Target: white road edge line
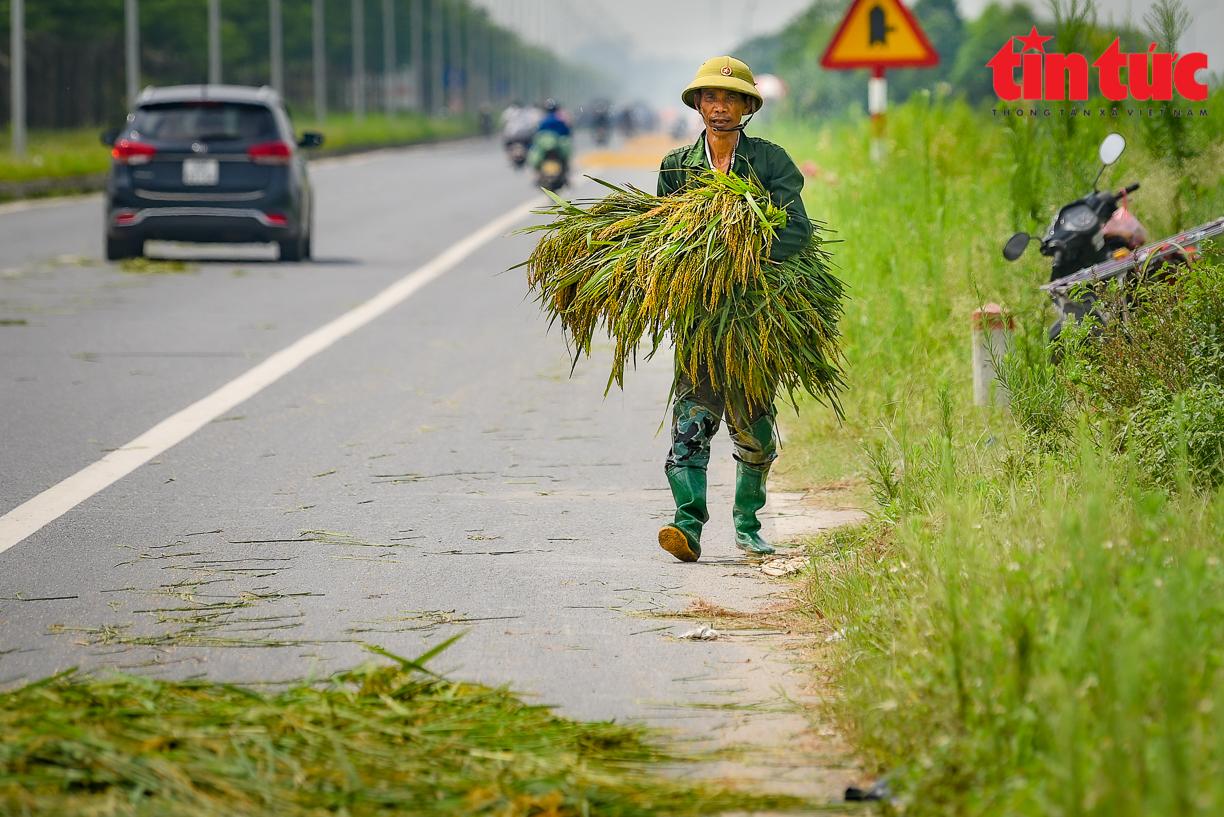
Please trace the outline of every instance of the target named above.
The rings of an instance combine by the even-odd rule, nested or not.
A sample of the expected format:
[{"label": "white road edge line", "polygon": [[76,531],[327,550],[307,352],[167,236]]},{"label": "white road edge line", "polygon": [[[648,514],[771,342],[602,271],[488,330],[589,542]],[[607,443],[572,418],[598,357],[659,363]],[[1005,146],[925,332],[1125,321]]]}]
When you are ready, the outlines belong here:
[{"label": "white road edge line", "polygon": [[546,201],[535,197],[505,213],[358,306],[275,353],[256,366],[102,458],[1,516],[0,521],[0,554],[7,550],[186,438],[216,418],[250,398],[329,347],[384,314],[451,269],[489,241],[503,235]]}]

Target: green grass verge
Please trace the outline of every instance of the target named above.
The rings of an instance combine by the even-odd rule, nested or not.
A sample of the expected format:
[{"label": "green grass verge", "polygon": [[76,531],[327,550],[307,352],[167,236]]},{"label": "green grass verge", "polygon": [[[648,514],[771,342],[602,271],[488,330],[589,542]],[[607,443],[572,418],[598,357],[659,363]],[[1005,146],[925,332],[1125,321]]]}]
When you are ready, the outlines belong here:
[{"label": "green grass verge", "polygon": [[416,661],[397,659],[395,665],[363,666],[319,684],[300,684],[269,692],[203,681],[170,682],[130,676],[94,678],[63,674],[0,695],[0,812],[5,814],[144,815],[196,817],[410,814],[415,815],[557,815],[701,815],[758,810],[792,813],[805,805],[794,798],[749,794],[668,775],[665,767],[691,760],[664,748],[658,737],[639,727],[608,722],[582,723],[559,718],[543,707],[523,704],[507,691],[439,679]]},{"label": "green grass verge", "polygon": [[8,128],[0,138],[0,182],[25,182],[43,179],[61,179],[85,176],[106,172],[110,159],[109,150],[98,141],[101,128],[64,131],[33,131],[28,134],[26,155],[20,158],[15,157],[11,150],[11,136]]},{"label": "green grass verge", "polygon": [[368,115],[361,121],[357,121],[350,116],[332,116],[321,122],[311,122],[303,121],[295,123],[299,131],[314,130],[322,132],[326,138],[323,151],[346,150],[393,145],[400,145],[473,135],[478,131],[475,119],[465,117],[433,118],[406,113],[394,116],[375,114]]},{"label": "green grass verge", "polygon": [[[103,127],[58,131],[34,131],[29,134],[26,155],[19,159],[12,155],[9,131],[0,136],[0,183],[72,178],[105,173],[109,166],[109,149],[100,143],[99,136]],[[431,118],[408,113],[394,116],[372,114],[359,121],[350,116],[332,116],[321,122],[300,121],[295,123],[298,130],[319,130],[326,136],[323,152],[406,144],[470,135],[476,131],[475,123],[467,118]]]},{"label": "green grass verge", "polygon": [[[1006,413],[971,406],[970,314],[975,305],[995,300],[1014,310],[1024,336],[1038,339],[1052,318],[1037,287],[1048,278],[1047,261],[1032,251],[1020,264],[1005,265],[999,247],[1014,228],[1040,234],[1055,208],[1088,189],[1096,170],[1095,145],[1108,130],[1122,130],[1130,146],[1106,178],[1111,185],[1142,181],[1131,205],[1155,238],[1224,213],[1224,122],[1220,116],[1185,121],[1194,154],[1180,170],[1171,163],[1167,129],[1151,122],[1123,119],[1007,121],[953,102],[919,99],[889,112],[890,151],[879,165],[870,162],[867,122],[842,122],[819,128],[778,122],[769,134],[812,172],[805,191],[809,212],[839,230],[834,255],[852,294],[844,324],[849,378],[844,426],[814,404],[783,424],[791,437],[785,478],[807,485],[851,477],[859,494],[873,496],[874,522],[814,542],[814,568],[802,587],[809,604],[835,628],[840,716],[869,764],[890,773],[910,815],[1128,815],[1224,813],[1224,501],[1221,490],[1160,489],[1125,455],[1102,444],[1098,426],[1082,424],[1055,456],[1040,450]],[[1217,91],[1205,106],[1224,111],[1224,95]]]}]

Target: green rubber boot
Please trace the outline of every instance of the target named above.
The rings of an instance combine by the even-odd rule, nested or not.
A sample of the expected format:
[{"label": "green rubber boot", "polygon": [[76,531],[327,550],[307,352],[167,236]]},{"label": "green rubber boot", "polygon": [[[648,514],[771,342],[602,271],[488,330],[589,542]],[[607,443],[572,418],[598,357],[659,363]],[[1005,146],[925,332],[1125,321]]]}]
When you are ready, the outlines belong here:
[{"label": "green rubber boot", "polygon": [[756,514],[766,503],[766,481],[771,466],[755,467],[737,461],[737,473],[733,517],[737,547],[752,554],[768,555],[776,552],[760,535],[761,524]]},{"label": "green rubber boot", "polygon": [[673,524],[665,526],[659,531],[658,540],[662,548],[681,561],[694,562],[700,558],[700,538],[702,526],[709,519],[706,498],[707,476],[705,469],[686,467],[667,468],[666,473],[676,505],[676,510]]}]

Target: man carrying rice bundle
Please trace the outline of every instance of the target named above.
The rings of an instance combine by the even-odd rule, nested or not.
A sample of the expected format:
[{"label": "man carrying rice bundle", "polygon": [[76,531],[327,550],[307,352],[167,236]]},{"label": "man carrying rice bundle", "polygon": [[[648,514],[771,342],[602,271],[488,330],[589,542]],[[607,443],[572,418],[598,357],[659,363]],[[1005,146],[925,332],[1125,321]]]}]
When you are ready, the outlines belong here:
[{"label": "man carrying rice bundle", "polygon": [[613,343],[607,389],[622,384],[625,371],[671,344],[675,362],[672,442],[665,471],[677,506],[674,521],[659,532],[659,545],[680,560],[693,563],[701,556],[701,530],[708,517],[706,493],[711,440],[725,418],[734,444],[737,473],[733,517],[738,547],[754,555],[774,552],[761,537],[758,513],[765,504],[767,475],[775,456],[774,403],[781,398],[797,408],[799,395],[806,393],[841,414],[839,395],[845,386],[839,328],[846,288],[835,273],[823,225],[809,221],[800,199],[803,177],[780,147],[743,134],[743,118],[756,112],[763,102],[747,65],[729,56],[705,62],[681,98],[700,112],[707,127],[695,144],[667,154],[660,169],[657,194],[592,178],[609,192],[596,199],[565,200],[552,194],[553,204],[535,212],[552,220],[522,228],[525,233],[544,232],[523,267],[542,310],[564,330],[575,364],[591,354],[596,333],[606,332]]},{"label": "man carrying rice bundle", "polygon": [[[750,401],[744,389],[733,383],[716,387],[708,371],[698,371],[695,377],[676,361],[671,448],[664,468],[676,505],[674,521],[658,532],[659,545],[678,559],[689,562],[699,559],[701,530],[707,518],[707,473],[711,442],[724,417],[734,446],[737,466],[733,519],[737,546],[752,554],[769,555],[775,551],[761,536],[758,513],[765,504],[767,475],[776,456],[775,420],[772,399],[766,404]],[[706,128],[693,145],[672,150],[662,161],[658,178],[658,196],[669,196],[682,190],[691,177],[710,171],[757,178],[775,205],[786,210],[786,222],[773,239],[769,258],[780,262],[805,247],[813,233],[801,199],[803,176],[785,151],[775,144],[744,134],[742,120],[760,110],[764,101],[756,87],[751,69],[741,61],[725,55],[706,61],[681,95],[683,102],[700,113]]]}]

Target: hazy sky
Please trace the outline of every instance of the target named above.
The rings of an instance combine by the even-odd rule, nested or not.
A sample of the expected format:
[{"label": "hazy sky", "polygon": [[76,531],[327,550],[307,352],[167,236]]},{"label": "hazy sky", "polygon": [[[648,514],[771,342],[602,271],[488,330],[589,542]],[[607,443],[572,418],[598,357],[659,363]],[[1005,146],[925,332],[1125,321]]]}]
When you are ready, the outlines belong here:
[{"label": "hazy sky", "polygon": [[[490,10],[496,20],[526,33],[532,40],[552,42],[559,52],[567,53],[595,32],[630,42],[637,57],[686,60],[695,68],[704,58],[724,53],[751,36],[775,30],[808,5],[810,0],[475,0]],[[1212,72],[1224,72],[1224,1],[1219,0],[1184,0],[1195,21],[1182,50],[1207,51]],[[1141,27],[1143,15],[1153,6],[1153,0],[1097,0],[1098,16],[1103,20],[1129,21]],[[963,15],[976,16],[990,0],[957,0]],[[1045,9],[1045,0],[1028,0],[1034,8]]]},{"label": "hazy sky", "polygon": [[775,31],[808,5],[811,0],[475,0],[488,9],[499,22],[512,25],[538,41],[543,35],[553,40],[558,50],[567,51],[569,45],[596,33],[615,38],[621,36],[631,41],[636,56],[657,59],[680,59],[692,62],[694,67],[706,58],[727,52],[736,44],[757,34]]}]

